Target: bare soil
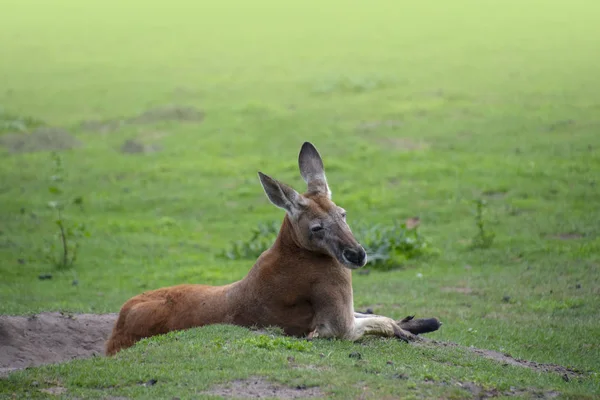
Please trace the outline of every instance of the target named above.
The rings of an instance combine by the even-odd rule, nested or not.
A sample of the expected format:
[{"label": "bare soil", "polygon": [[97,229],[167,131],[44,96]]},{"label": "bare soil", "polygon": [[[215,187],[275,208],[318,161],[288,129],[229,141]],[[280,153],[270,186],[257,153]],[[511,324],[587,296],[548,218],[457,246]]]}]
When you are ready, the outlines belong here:
[{"label": "bare soil", "polygon": [[216,386],[205,392],[207,394],[229,398],[255,399],[266,398],[294,399],[301,398],[313,398],[322,397],[322,391],[317,387],[308,388],[304,387],[299,387],[293,388],[273,383],[261,377],[254,377],[246,380],[237,380]]},{"label": "bare soil", "polygon": [[481,356],[501,363],[507,365],[517,366],[531,369],[537,372],[547,372],[557,373],[567,380],[573,377],[577,377],[582,375],[580,372],[557,364],[546,364],[525,360],[515,358],[508,354],[499,352],[492,350],[481,349],[472,347],[464,347],[454,343],[448,342],[440,342],[438,341],[425,339],[423,344],[432,344],[445,347],[460,347]]},{"label": "bare soil", "polygon": [[150,109],[134,117],[128,118],[121,118],[109,120],[94,120],[84,121],[80,124],[80,128],[85,131],[104,133],[116,132],[125,126],[138,125],[147,125],[157,123],[164,121],[193,122],[201,122],[204,118],[204,112],[193,107],[181,106],[166,106]]},{"label": "bare soil", "polygon": [[482,386],[472,382],[460,382],[456,381],[448,382],[443,382],[427,381],[424,383],[435,384],[445,386],[449,385],[459,387],[470,393],[474,399],[479,400],[501,397],[520,397],[540,399],[546,400],[553,399],[561,395],[556,391],[545,391],[533,388],[519,388],[511,387],[508,390],[502,391],[495,388],[483,387]]},{"label": "bare soil", "polygon": [[59,386],[55,386],[57,387],[42,388],[40,391],[48,394],[54,396],[59,396],[65,393],[66,393],[67,389],[63,387]]},{"label": "bare soil", "polygon": [[138,116],[128,120],[129,123],[147,124],[165,121],[185,121],[198,122],[204,120],[204,114],[202,111],[192,107],[178,106],[166,106],[147,110]]},{"label": "bare soil", "polygon": [[499,190],[487,190],[482,192],[482,195],[488,198],[496,199],[500,199],[504,198],[507,194],[508,193],[507,191]]},{"label": "bare soil", "polygon": [[148,144],[136,139],[127,139],[122,145],[120,149],[122,153],[130,154],[143,153],[152,153],[157,152],[161,150],[161,145],[156,143]]},{"label": "bare soil", "polygon": [[104,354],[105,343],[117,318],[117,314],[64,314],[57,312],[52,312],[28,316],[0,316],[0,376],[5,375],[14,370],[39,365],[62,362],[79,358],[86,358]]},{"label": "bare soil", "polygon": [[65,130],[61,128],[40,127],[35,129],[30,133],[9,133],[0,136],[0,145],[6,147],[10,152],[15,153],[67,150],[78,147],[82,144],[79,141]]},{"label": "bare soil", "polygon": [[569,233],[563,233],[552,235],[550,237],[555,239],[562,240],[575,240],[583,238],[583,235],[578,233],[571,232]]}]

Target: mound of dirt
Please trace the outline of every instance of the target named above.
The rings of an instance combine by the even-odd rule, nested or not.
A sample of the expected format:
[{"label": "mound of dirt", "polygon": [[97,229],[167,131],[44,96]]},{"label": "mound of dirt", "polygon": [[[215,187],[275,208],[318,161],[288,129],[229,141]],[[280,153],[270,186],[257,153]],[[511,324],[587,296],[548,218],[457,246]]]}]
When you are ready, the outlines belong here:
[{"label": "mound of dirt", "polygon": [[117,131],[121,128],[125,121],[119,120],[108,120],[104,121],[100,120],[87,120],[89,121],[84,121],[80,124],[80,128],[85,131],[101,133],[109,133]]},{"label": "mound of dirt", "polygon": [[127,139],[122,145],[120,149],[122,153],[130,154],[143,153],[152,153],[157,152],[161,150],[161,146],[159,144],[155,143],[150,144],[144,143],[139,140],[133,139]]},{"label": "mound of dirt", "polygon": [[301,386],[293,388],[272,383],[263,378],[257,377],[244,380],[237,380],[224,384],[216,386],[204,393],[215,396],[219,396],[227,398],[240,398],[244,399],[267,398],[293,399],[300,398],[311,398],[322,397],[322,391],[317,387],[308,388]]},{"label": "mound of dirt", "polygon": [[89,314],[64,314],[56,312],[26,316],[0,316],[0,376],[5,375],[14,370],[51,363],[56,363],[79,358],[85,358],[104,354],[104,346],[116,320],[118,314],[105,314],[101,315]]},{"label": "mound of dirt", "polygon": [[80,124],[80,128],[86,131],[102,133],[108,133],[117,131],[124,127],[134,125],[148,125],[165,121],[194,122],[201,122],[204,118],[204,112],[197,108],[185,106],[166,106],[150,109],[134,117],[128,118],[122,118],[110,120],[96,120],[84,121]]},{"label": "mound of dirt", "polygon": [[0,144],[6,147],[10,152],[17,153],[45,151],[49,151],[66,150],[78,147],[82,144],[64,129],[60,128],[41,127],[34,130],[30,133],[13,133],[5,134],[0,136]]}]

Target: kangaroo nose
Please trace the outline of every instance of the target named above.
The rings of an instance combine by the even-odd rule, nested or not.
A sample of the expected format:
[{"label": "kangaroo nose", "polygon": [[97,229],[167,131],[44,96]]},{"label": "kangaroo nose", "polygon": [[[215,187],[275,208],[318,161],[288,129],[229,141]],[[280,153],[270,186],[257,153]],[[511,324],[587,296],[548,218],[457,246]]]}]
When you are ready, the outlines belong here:
[{"label": "kangaroo nose", "polygon": [[353,264],[361,267],[365,265],[366,263],[366,254],[363,248],[359,248],[357,249],[346,249],[343,251],[343,255],[346,260]]}]

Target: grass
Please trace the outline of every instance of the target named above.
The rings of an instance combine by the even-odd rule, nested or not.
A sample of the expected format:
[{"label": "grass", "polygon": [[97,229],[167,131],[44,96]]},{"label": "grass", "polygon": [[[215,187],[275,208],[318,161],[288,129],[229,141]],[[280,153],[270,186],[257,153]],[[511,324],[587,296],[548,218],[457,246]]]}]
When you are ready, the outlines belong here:
[{"label": "grass", "polygon": [[[0,396],[48,396],[30,384],[64,385],[72,397],[193,398],[213,384],[254,375],[291,385],[319,386],[325,395],[337,398],[434,397],[469,398],[473,393],[440,382],[472,382],[504,392],[512,387],[530,390],[521,396],[532,397],[535,391],[559,391],[562,398],[595,398],[600,391],[600,307],[600,223],[598,181],[600,174],[600,112],[597,4],[589,1],[532,1],[415,3],[382,1],[347,4],[339,1],[278,3],[268,0],[251,2],[131,1],[78,2],[67,0],[39,3],[7,0],[0,15],[0,91],[0,137],[41,125],[64,128],[83,145],[59,153],[70,178],[60,187],[67,198],[82,198],[81,207],[72,207],[64,217],[84,223],[91,236],[81,243],[74,267],[58,271],[43,255],[56,232],[48,191],[52,160],[50,151],[12,152],[0,146],[0,314],[23,314],[45,310],[116,312],[126,299],[144,290],[185,282],[223,284],[243,277],[253,262],[223,259],[220,255],[232,241],[247,239],[254,227],[283,216],[266,200],[255,173],[258,169],[300,189],[304,187],[295,162],[302,141],[313,141],[322,154],[335,201],[348,210],[349,224],[393,224],[418,215],[422,233],[438,251],[436,256],[408,260],[401,269],[354,276],[355,308],[372,307],[378,314],[437,316],[445,323],[431,338],[505,352],[519,358],[569,366],[588,373],[565,383],[559,375],[503,365],[457,348],[407,346],[394,341],[373,339],[360,344],[317,340],[304,352],[289,345],[262,348],[252,343],[253,333],[236,327],[208,327],[149,340],[113,359],[99,358],[25,370],[0,381]],[[203,121],[158,121],[120,125],[118,129],[98,132],[83,127],[85,121],[134,120],[145,111],[173,104],[203,110]],[[475,200],[485,199],[485,230],[495,236],[489,248],[472,248],[477,232]],[[136,140],[158,151],[120,152],[125,140]],[[152,387],[139,386],[138,381],[158,379]],[[361,361],[347,357],[351,352],[361,352]],[[50,273],[51,280],[39,280],[37,275]]]}]

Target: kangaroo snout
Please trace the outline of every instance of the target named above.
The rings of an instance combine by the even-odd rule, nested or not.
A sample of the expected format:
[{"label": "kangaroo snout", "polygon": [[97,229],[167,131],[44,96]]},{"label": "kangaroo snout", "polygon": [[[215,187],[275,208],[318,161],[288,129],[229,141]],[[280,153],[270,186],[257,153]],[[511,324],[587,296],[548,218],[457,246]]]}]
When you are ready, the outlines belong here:
[{"label": "kangaroo snout", "polygon": [[342,254],[345,260],[350,264],[351,264],[357,268],[363,267],[367,261],[367,255],[365,251],[362,247],[359,247],[354,249],[350,248],[343,250]]}]

